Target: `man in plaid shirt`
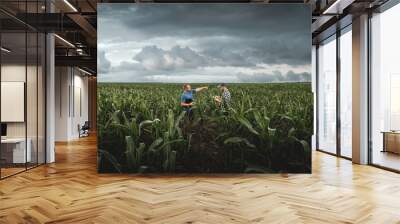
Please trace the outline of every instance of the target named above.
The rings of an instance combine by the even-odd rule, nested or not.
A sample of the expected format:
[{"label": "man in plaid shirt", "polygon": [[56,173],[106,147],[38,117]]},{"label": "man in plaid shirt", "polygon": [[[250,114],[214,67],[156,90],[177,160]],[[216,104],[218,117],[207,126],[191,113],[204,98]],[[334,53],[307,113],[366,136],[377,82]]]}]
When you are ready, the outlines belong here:
[{"label": "man in plaid shirt", "polygon": [[228,89],[226,84],[224,83],[218,85],[218,88],[221,90],[222,94],[221,96],[215,96],[214,99],[216,101],[217,105],[221,107],[221,111],[224,113],[228,113],[231,107],[231,95]]}]

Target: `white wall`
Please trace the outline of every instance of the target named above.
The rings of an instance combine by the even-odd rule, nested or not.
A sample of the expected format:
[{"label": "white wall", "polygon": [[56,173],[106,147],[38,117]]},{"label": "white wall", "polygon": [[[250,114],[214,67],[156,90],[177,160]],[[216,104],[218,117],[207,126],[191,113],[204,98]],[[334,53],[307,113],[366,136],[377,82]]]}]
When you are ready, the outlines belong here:
[{"label": "white wall", "polygon": [[[24,65],[12,64],[14,65],[11,64],[7,65],[2,65],[1,68],[1,81],[12,81],[25,82],[26,68],[24,63]],[[25,122],[11,122],[7,123],[7,136],[10,137],[25,137]],[[1,108],[1,110],[7,110],[7,108]]]},{"label": "white wall", "polygon": [[65,67],[56,67],[55,70],[55,128],[55,141],[67,141],[68,139],[69,126],[68,122],[69,112],[69,105],[68,101],[70,100],[68,95],[70,82],[69,68]]},{"label": "white wall", "polygon": [[82,72],[77,75],[76,74],[77,69],[76,71],[75,69],[74,81],[73,86],[74,84],[73,100],[74,98],[74,108],[72,108],[72,115],[71,126],[72,126],[71,135],[75,137],[73,138],[79,137],[78,127],[77,129],[78,124],[82,126],[86,120],[87,122],[88,120],[88,79],[86,76],[82,76]]},{"label": "white wall", "polygon": [[[29,66],[14,64],[5,64],[1,66],[1,82],[22,82],[26,83],[26,71],[28,74],[27,101],[27,107],[28,137],[30,133],[29,131],[30,129],[35,130],[35,136],[36,134],[36,128],[37,118],[36,109],[37,105],[36,80],[31,77],[32,73],[36,78],[36,66]],[[8,126],[7,129],[7,133],[9,137],[25,137],[25,122],[7,122]],[[7,110],[9,108],[0,108],[3,110]],[[39,105],[40,107],[44,105]]]},{"label": "white wall", "polygon": [[55,86],[56,84],[55,99],[55,122],[56,124],[55,141],[67,141],[79,138],[78,125],[83,125],[88,119],[88,78],[81,72],[78,69],[70,67],[56,67],[56,79]]},{"label": "white wall", "polygon": [[[1,81],[1,108],[6,108],[3,110],[1,110],[1,122],[24,122],[25,120],[24,116],[25,106],[25,82],[7,82]],[[34,108],[36,108],[36,104],[35,106]]]}]

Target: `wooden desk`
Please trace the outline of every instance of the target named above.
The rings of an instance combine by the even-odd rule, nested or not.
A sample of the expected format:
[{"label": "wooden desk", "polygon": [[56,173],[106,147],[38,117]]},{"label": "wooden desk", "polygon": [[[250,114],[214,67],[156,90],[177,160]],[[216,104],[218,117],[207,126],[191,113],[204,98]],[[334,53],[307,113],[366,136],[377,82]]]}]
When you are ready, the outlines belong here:
[{"label": "wooden desk", "polygon": [[[1,154],[3,159],[8,163],[20,164],[21,163],[31,162],[31,145],[32,143],[30,138],[29,137],[25,143],[25,138],[7,138],[5,139],[1,139],[1,147],[2,152]],[[26,142],[28,143],[25,151],[25,148]]]},{"label": "wooden desk", "polygon": [[383,134],[383,151],[381,152],[390,152],[398,154],[400,154],[400,131],[393,132],[391,131],[385,131],[387,132],[382,132]]}]

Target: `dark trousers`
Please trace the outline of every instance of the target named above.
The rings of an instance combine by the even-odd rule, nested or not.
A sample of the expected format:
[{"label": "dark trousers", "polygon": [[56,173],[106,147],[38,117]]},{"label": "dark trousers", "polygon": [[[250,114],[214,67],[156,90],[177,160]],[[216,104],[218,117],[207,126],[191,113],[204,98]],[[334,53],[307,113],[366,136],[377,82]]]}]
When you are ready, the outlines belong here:
[{"label": "dark trousers", "polygon": [[184,111],[186,111],[186,116],[189,120],[193,120],[194,118],[194,111],[190,108],[185,108]]}]

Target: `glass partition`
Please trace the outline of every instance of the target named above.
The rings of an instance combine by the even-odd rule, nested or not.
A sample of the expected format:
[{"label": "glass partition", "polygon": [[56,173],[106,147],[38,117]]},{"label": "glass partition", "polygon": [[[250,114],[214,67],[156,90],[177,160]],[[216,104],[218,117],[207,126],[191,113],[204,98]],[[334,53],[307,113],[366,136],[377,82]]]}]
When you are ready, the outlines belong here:
[{"label": "glass partition", "polygon": [[400,43],[400,34],[397,27],[400,20],[400,3],[384,12],[373,16],[371,20],[372,47],[371,52],[372,63],[371,82],[371,112],[370,116],[371,122],[371,133],[372,147],[371,162],[376,165],[396,170],[400,170],[400,102],[399,98],[400,92],[400,65],[399,61]]},{"label": "glass partition", "polygon": [[[12,175],[27,170],[45,162],[45,63],[46,55],[45,48],[46,40],[44,34],[32,27],[18,20],[7,14],[0,12],[0,45],[1,49],[0,66],[0,88],[1,92],[0,103],[1,136],[0,153],[0,179]],[[1,1],[0,7],[5,7],[18,13],[40,13],[43,9],[44,1],[11,1],[5,2]]]},{"label": "glass partition", "polygon": [[27,86],[26,102],[27,106],[26,108],[27,114],[27,150],[31,152],[30,155],[30,159],[27,164],[28,168],[33,167],[37,165],[38,155],[38,137],[37,139],[38,131],[38,81],[38,47],[37,49],[38,41],[38,36],[36,32],[32,32],[28,31],[27,36]]},{"label": "glass partition", "polygon": [[336,89],[336,79],[337,75],[336,70],[336,37],[335,35],[319,45],[318,50],[318,98],[318,149],[324,151],[331,153],[336,153],[336,135]]},{"label": "glass partition", "polygon": [[31,156],[31,152],[26,140],[27,139],[26,110],[26,80],[27,70],[26,61],[27,57],[26,46],[26,32],[21,32],[3,33],[1,35],[2,54],[1,59],[1,122],[2,126],[1,153],[2,162],[1,171],[2,178],[26,170],[26,162],[30,162]]},{"label": "glass partition", "polygon": [[340,37],[340,97],[340,151],[341,155],[348,158],[352,158],[352,37],[351,26],[349,26],[343,30]]}]

